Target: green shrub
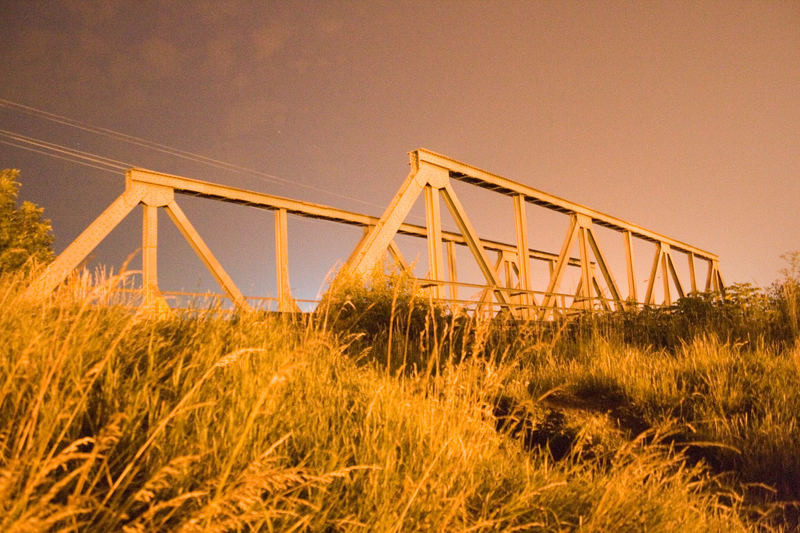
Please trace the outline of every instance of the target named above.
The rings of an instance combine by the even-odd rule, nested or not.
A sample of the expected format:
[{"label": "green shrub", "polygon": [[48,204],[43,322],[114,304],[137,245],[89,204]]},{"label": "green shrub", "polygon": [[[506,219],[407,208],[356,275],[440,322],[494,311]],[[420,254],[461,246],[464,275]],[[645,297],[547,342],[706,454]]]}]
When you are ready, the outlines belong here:
[{"label": "green shrub", "polygon": [[16,204],[20,185],[18,180],[19,170],[5,169],[0,171],[0,274],[12,272],[35,263],[45,263],[52,260],[52,247],[53,239],[50,221],[43,218],[43,209],[30,202],[23,202],[19,208]]}]

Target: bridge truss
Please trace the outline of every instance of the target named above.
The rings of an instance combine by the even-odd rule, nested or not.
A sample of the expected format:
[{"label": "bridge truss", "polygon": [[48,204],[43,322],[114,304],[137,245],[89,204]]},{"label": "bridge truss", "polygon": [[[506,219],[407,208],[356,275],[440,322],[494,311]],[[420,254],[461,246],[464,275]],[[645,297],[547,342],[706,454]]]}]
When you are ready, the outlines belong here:
[{"label": "bridge truss", "polygon": [[[127,170],[125,191],[70,244],[28,289],[29,295],[40,296],[54,290],[137,205],[143,208],[142,239],[142,304],[147,310],[169,307],[158,284],[157,265],[158,244],[157,209],[164,209],[231,301],[242,310],[252,307],[176,201],[182,194],[274,211],[275,220],[275,266],[277,311],[290,312],[297,310],[289,279],[288,214],[365,228],[363,236],[342,268],[342,273],[364,275],[383,267],[387,255],[402,269],[414,276],[395,239],[398,234],[427,240],[428,271],[418,284],[430,297],[457,307],[492,313],[501,308],[522,319],[545,319],[573,311],[624,309],[637,306],[671,305],[674,293],[678,298],[697,291],[721,293],[725,290],[717,255],[581,205],[421,148],[410,153],[410,173],[380,218],[336,208],[142,169]],[[467,183],[509,198],[515,224],[515,240],[510,243],[480,238],[453,186],[454,181]],[[526,208],[530,204],[560,213],[568,218],[568,228],[558,254],[530,248]],[[625,257],[616,263],[624,265],[627,288],[623,293],[597,235],[596,226],[614,230],[622,240]],[[654,244],[654,254],[644,296],[638,295],[633,251],[635,239]],[[465,283],[457,278],[455,246],[467,247],[483,278],[483,283]],[[548,266],[547,284],[537,288],[531,274],[531,261],[545,261]],[[405,222],[412,208],[419,198],[424,198],[426,221],[425,226]],[[442,201],[459,231],[447,231],[442,228]],[[688,260],[688,280],[675,265],[679,255]],[[697,274],[697,262],[706,264],[705,279],[701,289]],[[459,298],[459,287],[472,288],[476,295],[467,299]],[[565,274],[570,267],[580,272],[571,287]],[[661,291],[656,291],[656,280],[662,278]]]}]

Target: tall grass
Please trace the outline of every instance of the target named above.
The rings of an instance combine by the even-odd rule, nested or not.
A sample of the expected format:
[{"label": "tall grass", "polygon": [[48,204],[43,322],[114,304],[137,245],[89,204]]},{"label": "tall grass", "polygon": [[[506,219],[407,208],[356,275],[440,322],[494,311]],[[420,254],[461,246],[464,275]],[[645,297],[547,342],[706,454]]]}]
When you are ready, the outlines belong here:
[{"label": "tall grass", "polygon": [[[224,317],[212,311],[150,319],[105,301],[105,291],[76,290],[68,284],[44,302],[24,299],[25,277],[0,279],[0,531],[169,531],[563,531],[739,531],[780,529],[783,515],[749,496],[741,482],[772,483],[784,500],[794,493],[774,481],[775,471],[757,466],[773,449],[791,469],[795,464],[798,351],[760,351],[711,339],[695,341],[675,353],[614,344],[599,337],[568,342],[566,330],[509,332],[511,327],[455,317],[423,300],[414,286],[383,282],[383,294],[333,295],[313,318],[256,313]],[[700,440],[713,440],[734,455],[734,475],[726,476],[684,450],[690,425]],[[568,438],[564,454],[554,453],[555,436]],[[635,432],[626,421],[642,421]]]}]

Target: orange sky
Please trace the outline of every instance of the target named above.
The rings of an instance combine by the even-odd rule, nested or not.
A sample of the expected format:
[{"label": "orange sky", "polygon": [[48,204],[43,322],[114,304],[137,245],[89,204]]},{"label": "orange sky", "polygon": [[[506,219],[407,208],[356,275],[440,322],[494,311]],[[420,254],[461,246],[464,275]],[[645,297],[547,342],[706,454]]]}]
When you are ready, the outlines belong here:
[{"label": "orange sky", "polygon": [[[800,246],[800,2],[246,2],[33,2],[4,0],[0,20],[0,97],[277,175],[292,184],[224,173],[0,109],[0,127],[159,170],[379,214],[406,175],[406,151],[422,146],[720,254],[724,279],[765,285],[778,278],[782,253]],[[22,169],[23,196],[42,205],[54,224],[57,250],[63,249],[123,188],[122,178],[0,145],[0,166]],[[264,241],[271,240],[271,218],[253,212],[189,203],[186,210],[246,293],[273,292],[271,247],[255,237],[265,228]],[[292,286],[312,297],[333,260],[348,253],[358,235],[290,219]],[[163,242],[178,247],[162,254],[161,278],[172,288],[204,288],[211,276],[182,271],[179,258],[192,255],[165,226]],[[466,192],[464,200],[481,235],[500,236],[513,218],[498,205]],[[135,217],[98,249],[98,259],[116,264],[140,244]],[[566,226],[540,224],[534,211],[528,213],[532,247],[558,250]]]}]

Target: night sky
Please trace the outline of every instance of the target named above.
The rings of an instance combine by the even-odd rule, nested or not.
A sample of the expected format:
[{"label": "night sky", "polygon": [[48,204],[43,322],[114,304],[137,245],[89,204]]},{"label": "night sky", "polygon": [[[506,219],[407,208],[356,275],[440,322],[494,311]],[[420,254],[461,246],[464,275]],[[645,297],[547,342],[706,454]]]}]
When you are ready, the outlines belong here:
[{"label": "night sky", "polygon": [[[800,247],[800,2],[526,2],[501,1],[365,2],[101,1],[41,2],[0,0],[0,98],[255,170],[259,175],[225,171],[0,107],[0,128],[108,157],[136,166],[380,215],[408,173],[407,151],[423,147],[624,219],[719,254],[724,281],[767,285],[779,277],[780,254]],[[0,144],[0,166],[21,169],[22,197],[43,206],[54,227],[59,252],[124,189],[124,177]],[[245,294],[274,294],[273,219],[269,212],[179,197],[184,210]],[[345,259],[360,236],[360,229],[289,217],[291,281],[296,296],[314,297],[335,261]],[[165,215],[161,215],[159,271],[164,289],[215,289],[215,285]],[[513,242],[511,201],[462,184],[457,190],[481,236]],[[141,245],[138,209],[95,252],[95,262],[117,266]],[[528,210],[530,246],[558,252],[568,219],[532,206]],[[409,260],[418,257],[424,275],[424,243],[404,243]],[[644,247],[636,257],[639,272],[648,270],[651,257]],[[616,255],[622,243],[608,242],[607,254]],[[620,240],[611,232],[601,239]]]}]

